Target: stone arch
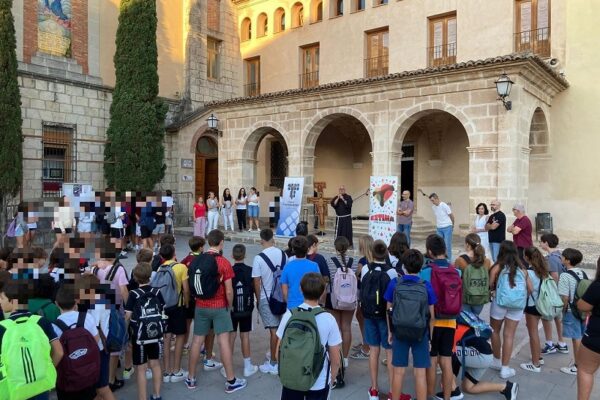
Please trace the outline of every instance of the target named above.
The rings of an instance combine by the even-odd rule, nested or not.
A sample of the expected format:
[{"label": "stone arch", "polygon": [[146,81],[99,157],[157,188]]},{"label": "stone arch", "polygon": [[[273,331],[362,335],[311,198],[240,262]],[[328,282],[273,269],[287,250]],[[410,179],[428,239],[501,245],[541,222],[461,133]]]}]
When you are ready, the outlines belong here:
[{"label": "stone arch", "polygon": [[549,145],[550,145],[548,124],[545,112],[539,105],[534,111],[531,117],[530,123],[528,144],[531,150],[530,155],[536,155],[547,154],[549,150]]},{"label": "stone arch", "polygon": [[249,159],[255,159],[258,146],[261,141],[267,134],[275,132],[278,137],[283,140],[289,153],[290,144],[283,128],[279,123],[272,121],[258,121],[249,128],[244,135],[241,141],[241,150],[242,158]]},{"label": "stone arch", "polygon": [[219,142],[217,134],[210,130],[207,123],[203,123],[196,131],[193,136],[189,144],[190,146],[190,153],[195,155],[196,150],[196,146],[199,139],[203,136],[207,136],[216,142],[218,147]]}]

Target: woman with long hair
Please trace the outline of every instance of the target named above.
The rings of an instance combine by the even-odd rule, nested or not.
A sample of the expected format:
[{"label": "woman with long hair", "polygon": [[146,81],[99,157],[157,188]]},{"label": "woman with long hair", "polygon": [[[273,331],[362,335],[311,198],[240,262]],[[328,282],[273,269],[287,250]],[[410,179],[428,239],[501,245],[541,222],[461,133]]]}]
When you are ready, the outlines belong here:
[{"label": "woman with long hair", "polygon": [[213,230],[218,228],[219,208],[219,200],[213,191],[209,191],[208,196],[206,201],[206,205],[208,210],[208,220],[207,233]]},{"label": "woman with long hair", "polygon": [[470,232],[475,233],[480,237],[480,242],[484,249],[487,256],[491,256],[491,252],[489,244],[489,239],[487,230],[485,229],[489,216],[488,217],[489,212],[486,203],[479,203],[476,207],[476,216]]},{"label": "woman with long hair", "polygon": [[221,203],[221,207],[224,225],[224,231],[227,231],[229,225],[232,232],[234,232],[233,217],[233,201],[229,188],[225,188],[222,196]]},{"label": "woman with long hair", "polygon": [[524,250],[524,258],[531,268],[527,270],[529,276],[528,287],[530,293],[525,310],[526,323],[529,336],[529,340],[531,355],[531,362],[519,364],[522,369],[532,372],[541,372],[541,366],[543,361],[541,354],[540,341],[538,327],[541,315],[536,308],[535,303],[538,298],[540,285],[542,281],[550,276],[546,260],[540,251],[535,247],[529,247]]},{"label": "woman with long hair", "polygon": [[241,232],[245,230],[247,226],[246,222],[247,202],[247,197],[245,189],[243,187],[239,189],[237,197],[235,201],[236,210],[236,214],[237,218],[239,231]]},{"label": "woman with long hair", "polygon": [[[491,341],[494,359],[491,368],[499,370],[501,379],[507,379],[515,375],[516,371],[508,366],[512,354],[514,338],[518,324],[522,317],[527,296],[527,285],[528,275],[522,266],[516,246],[512,241],[505,240],[501,244],[497,262],[492,268],[490,275],[491,288],[493,298],[490,313],[490,324],[493,330]],[[502,337],[499,335],[504,325]]]},{"label": "woman with long hair", "polygon": [[260,202],[259,193],[255,187],[250,187],[250,193],[247,200],[248,200],[249,232],[252,232],[253,222],[256,227],[256,231],[258,232],[260,231],[259,224],[259,204]]},{"label": "woman with long hair", "polygon": [[577,304],[578,309],[583,312],[591,312],[588,322],[588,324],[576,357],[578,361],[577,368],[577,378],[578,400],[589,400],[591,395],[594,382],[594,376],[600,367],[600,258],[598,258],[596,274],[594,280],[586,292]]},{"label": "woman with long hair", "polygon": [[198,236],[204,238],[206,234],[207,216],[207,210],[206,205],[202,196],[198,196],[197,201],[193,206],[194,226],[194,236]]},{"label": "woman with long hair", "polygon": [[[360,272],[363,266],[368,265],[374,262],[373,251],[374,239],[369,235],[362,235],[359,240],[359,253],[363,256],[359,259],[357,267],[357,277],[359,284],[359,291],[360,289]],[[355,352],[350,357],[354,359],[363,359],[368,360],[370,350],[364,339],[364,319],[361,308],[359,303],[356,310],[356,318],[359,325],[360,333],[361,331],[362,342],[352,347]]]},{"label": "woman with long hair", "polygon": [[396,269],[398,273],[402,275],[406,272],[403,271],[401,260],[404,253],[406,251],[410,248],[406,234],[399,232],[395,232],[391,238],[390,243],[388,247],[389,258],[391,266]]},{"label": "woman with long hair", "polygon": [[[455,260],[454,265],[462,271],[463,285],[463,310],[469,311],[474,314],[479,315],[483,309],[484,305],[489,302],[489,290],[485,290],[488,295],[486,300],[470,296],[471,281],[468,276],[478,277],[484,280],[483,282],[478,282],[480,288],[483,285],[486,289],[489,288],[489,271],[491,267],[491,261],[485,257],[485,250],[481,244],[480,240],[480,236],[474,233],[470,233],[465,238],[465,252]],[[485,274],[479,273],[479,268],[485,268]],[[478,289],[472,292],[480,292]]]}]

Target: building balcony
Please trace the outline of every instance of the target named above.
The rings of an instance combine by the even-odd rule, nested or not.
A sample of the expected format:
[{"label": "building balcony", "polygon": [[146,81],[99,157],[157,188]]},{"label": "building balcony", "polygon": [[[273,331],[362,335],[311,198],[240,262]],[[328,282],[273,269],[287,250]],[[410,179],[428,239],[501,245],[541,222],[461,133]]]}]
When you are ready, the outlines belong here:
[{"label": "building balcony", "polygon": [[541,57],[550,57],[551,53],[550,40],[550,28],[541,28],[539,29],[521,32],[514,34],[515,44],[515,52],[531,52]]},{"label": "building balcony", "polygon": [[456,64],[456,56],[457,42],[441,45],[429,47],[427,50],[428,54],[428,67],[436,67],[445,65]]},{"label": "building balcony", "polygon": [[368,58],[364,60],[365,64],[365,77],[370,78],[388,75],[389,71],[389,55],[383,55],[383,56]]},{"label": "building balcony", "polygon": [[248,97],[257,96],[261,94],[260,91],[260,82],[256,82],[244,85],[244,96]]},{"label": "building balcony", "polygon": [[299,80],[300,88],[303,89],[311,88],[319,86],[319,71],[313,71],[315,72],[310,72],[302,74],[299,75]]}]

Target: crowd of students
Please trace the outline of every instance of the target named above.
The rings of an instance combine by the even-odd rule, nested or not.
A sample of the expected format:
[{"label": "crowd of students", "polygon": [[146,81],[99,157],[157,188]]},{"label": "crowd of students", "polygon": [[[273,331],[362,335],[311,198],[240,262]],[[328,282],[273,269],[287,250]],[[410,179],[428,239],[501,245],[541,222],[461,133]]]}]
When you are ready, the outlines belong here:
[{"label": "crowd of students", "polygon": [[[578,250],[566,248],[557,256],[558,237],[548,233],[541,238],[541,248],[526,248],[521,259],[513,241],[503,241],[495,264],[488,260],[477,233],[465,237],[465,253],[453,261],[448,259],[444,239],[436,234],[427,237],[425,254],[410,248],[404,233],[395,233],[389,245],[365,235],[359,239],[360,259],[350,256],[348,239],[339,236],[334,243],[336,254],[328,258],[319,253],[319,239],[312,235],[291,238],[287,251],[275,247],[272,229],[260,230],[262,251],[246,266],[246,248],[237,243],[229,255],[223,255],[224,233],[214,228],[205,237],[193,236],[189,241],[190,253],[178,262],[173,234],[161,235],[159,250],[140,249],[130,278],[119,260],[120,240],[95,242],[93,261],[81,262],[86,243],[77,237],[54,249],[46,268],[46,253],[40,249],[3,250],[0,256],[0,358],[4,367],[0,382],[0,399],[48,399],[50,390],[56,390],[58,399],[115,399],[114,393],[135,375],[139,400],[160,399],[165,385],[180,383],[196,390],[198,364],[206,371],[221,370],[226,394],[246,388],[246,378],[258,372],[279,376],[282,386],[281,399],[328,399],[330,390],[345,387],[345,372],[351,359],[367,359],[370,378],[369,400],[378,400],[381,392],[388,392],[387,399],[460,399],[464,393],[476,394],[494,392],[507,399],[517,399],[519,385],[509,380],[517,372],[510,366],[516,329],[524,314],[530,338],[531,361],[519,366],[530,373],[540,372],[547,354],[573,352],[573,362],[560,371],[577,376],[579,400],[589,400],[595,373],[600,365],[600,259],[594,280],[579,267],[583,257]],[[270,350],[263,364],[254,365],[250,343],[254,307],[270,335]],[[233,367],[233,349],[239,331],[244,378],[237,377]],[[403,393],[405,370],[411,365],[414,373],[415,395]],[[355,314],[360,326],[361,343],[353,347],[351,325]],[[499,370],[504,383],[481,381],[489,368]],[[540,320],[547,321],[546,343],[542,349],[537,328]],[[379,378],[380,360],[386,365],[387,382],[383,384]],[[478,316],[490,302],[490,324]],[[552,325],[557,325],[558,342],[552,342]],[[216,340],[221,360],[216,361],[213,349]],[[441,370],[441,382],[437,382],[436,368]],[[148,396],[147,379],[153,382]],[[188,354],[187,371],[182,359]],[[572,339],[572,350],[564,341]]]}]

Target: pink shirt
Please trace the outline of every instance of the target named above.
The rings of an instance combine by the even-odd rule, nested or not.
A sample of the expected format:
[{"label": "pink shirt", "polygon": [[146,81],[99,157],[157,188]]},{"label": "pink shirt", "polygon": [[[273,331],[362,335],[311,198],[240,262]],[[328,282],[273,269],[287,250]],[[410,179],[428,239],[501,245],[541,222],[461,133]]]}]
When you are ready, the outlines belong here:
[{"label": "pink shirt", "polygon": [[[125,268],[121,265],[119,265],[114,278],[110,283],[110,287],[115,291],[115,305],[123,305],[123,299],[121,293],[120,286],[128,286],[128,281]],[[99,279],[101,283],[108,283],[106,280],[106,276],[110,270],[113,264],[106,264],[106,267],[100,267],[96,273],[96,275]]]}]

